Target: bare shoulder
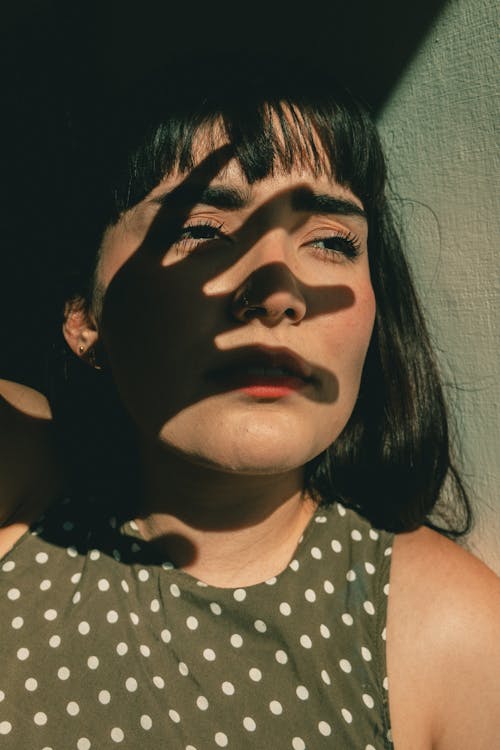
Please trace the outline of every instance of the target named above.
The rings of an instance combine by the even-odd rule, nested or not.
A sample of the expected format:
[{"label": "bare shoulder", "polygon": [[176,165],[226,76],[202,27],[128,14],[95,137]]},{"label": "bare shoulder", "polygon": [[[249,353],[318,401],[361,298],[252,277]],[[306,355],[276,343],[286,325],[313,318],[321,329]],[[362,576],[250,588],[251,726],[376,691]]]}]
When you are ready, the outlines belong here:
[{"label": "bare shoulder", "polygon": [[[387,651],[390,691],[390,708],[396,750],[432,748],[436,750],[466,749],[489,750],[497,740],[500,720],[500,578],[482,562],[457,544],[426,527],[413,532],[397,535],[394,542],[387,633]],[[412,733],[410,728],[414,725],[418,728]]]}]

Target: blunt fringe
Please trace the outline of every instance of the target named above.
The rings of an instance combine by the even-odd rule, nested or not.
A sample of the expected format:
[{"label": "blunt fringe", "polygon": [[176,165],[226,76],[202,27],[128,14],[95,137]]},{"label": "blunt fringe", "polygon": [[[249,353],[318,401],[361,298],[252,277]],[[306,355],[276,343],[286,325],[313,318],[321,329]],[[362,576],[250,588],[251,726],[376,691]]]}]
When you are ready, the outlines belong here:
[{"label": "blunt fringe", "polygon": [[[227,63],[214,56],[198,64],[176,63],[117,95],[105,91],[106,111],[99,116],[90,108],[87,126],[75,136],[76,152],[88,179],[88,209],[83,212],[85,226],[79,234],[82,239],[73,291],[92,294],[90,279],[96,264],[96,252],[88,253],[89,246],[97,249],[103,230],[146,196],[170,172],[188,173],[194,166],[194,143],[201,135],[210,148],[216,148],[224,135],[250,184],[278,171],[288,172],[295,166],[304,167],[316,174],[329,174],[360,198],[368,215],[370,268],[377,306],[375,327],[365,363],[358,400],[348,424],[332,446],[306,466],[305,489],[323,503],[340,500],[368,518],[375,526],[397,532],[413,530],[424,523],[454,538],[466,534],[473,524],[467,493],[450,457],[449,421],[438,369],[421,309],[386,197],[386,166],[378,134],[366,107],[324,70],[289,61],[260,66],[243,61]],[[92,153],[77,150],[83,141]],[[81,168],[77,179],[81,190]]]}]

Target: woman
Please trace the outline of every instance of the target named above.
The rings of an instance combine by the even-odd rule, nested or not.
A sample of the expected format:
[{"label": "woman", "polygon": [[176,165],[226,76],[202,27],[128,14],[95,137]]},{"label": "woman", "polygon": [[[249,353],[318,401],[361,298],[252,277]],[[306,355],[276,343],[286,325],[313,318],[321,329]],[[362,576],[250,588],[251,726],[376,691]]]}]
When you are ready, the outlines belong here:
[{"label": "woman", "polygon": [[[453,481],[442,395],[425,328],[384,199],[385,167],[375,129],[360,106],[327,78],[292,70],[224,76],[205,65],[130,95],[115,113],[116,127],[94,158],[103,172],[89,175],[102,216],[94,226],[100,241],[88,289],[67,304],[63,334],[74,353],[113,381],[133,433],[134,449],[115,437],[104,454],[107,484],[99,486],[88,455],[71,446],[79,483],[93,486],[95,498],[78,498],[75,489],[17,542],[2,564],[4,661],[0,729],[5,747],[148,748],[365,748],[491,748],[496,738],[498,651],[495,634],[500,606],[498,580],[484,565],[432,528],[447,519],[435,514],[445,480]],[[455,478],[455,495],[465,508],[460,482]]]}]

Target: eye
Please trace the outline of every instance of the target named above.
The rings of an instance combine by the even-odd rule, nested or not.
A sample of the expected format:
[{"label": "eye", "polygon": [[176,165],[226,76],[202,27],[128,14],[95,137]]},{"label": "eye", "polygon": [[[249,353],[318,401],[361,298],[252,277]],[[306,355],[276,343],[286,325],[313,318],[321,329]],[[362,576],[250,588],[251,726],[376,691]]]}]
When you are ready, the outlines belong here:
[{"label": "eye", "polygon": [[346,259],[351,261],[356,259],[361,251],[361,244],[359,238],[351,232],[345,232],[339,231],[329,235],[311,240],[308,244],[313,247],[319,256],[328,260],[339,260]]},{"label": "eye", "polygon": [[189,224],[181,228],[176,238],[172,241],[171,245],[186,246],[195,246],[200,243],[225,238],[226,236],[223,230],[223,224],[205,222],[193,223]]}]

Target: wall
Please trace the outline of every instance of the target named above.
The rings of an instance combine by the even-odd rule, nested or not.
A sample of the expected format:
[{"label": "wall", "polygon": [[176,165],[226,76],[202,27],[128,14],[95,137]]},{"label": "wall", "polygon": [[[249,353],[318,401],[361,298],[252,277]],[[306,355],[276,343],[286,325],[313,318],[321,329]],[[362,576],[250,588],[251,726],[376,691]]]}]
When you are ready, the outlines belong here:
[{"label": "wall", "polygon": [[500,266],[498,258],[499,216],[499,155],[495,140],[495,125],[499,118],[498,59],[497,52],[498,14],[491,0],[453,0],[446,5],[379,114],[379,125],[389,161],[395,206],[400,215],[421,298],[428,313],[432,333],[440,351],[440,357],[457,423],[457,431],[462,447],[465,476],[472,493],[478,519],[469,547],[500,574],[500,382],[499,353]]}]

